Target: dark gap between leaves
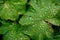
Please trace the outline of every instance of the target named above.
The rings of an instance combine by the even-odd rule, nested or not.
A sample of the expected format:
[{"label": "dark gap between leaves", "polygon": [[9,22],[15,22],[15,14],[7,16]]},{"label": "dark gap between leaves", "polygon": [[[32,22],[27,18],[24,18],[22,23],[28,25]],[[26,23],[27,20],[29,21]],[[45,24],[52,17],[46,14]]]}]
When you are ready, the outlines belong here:
[{"label": "dark gap between leaves", "polygon": [[0,26],[2,26],[2,23],[0,21]]},{"label": "dark gap between leaves", "polygon": [[31,1],[29,0],[28,0],[26,4],[26,12],[28,10],[30,5],[28,3]]},{"label": "dark gap between leaves", "polygon": [[0,20],[2,21],[1,17]]},{"label": "dark gap between leaves", "polygon": [[10,23],[15,22],[9,19],[5,21]]},{"label": "dark gap between leaves", "polygon": [[26,12],[28,10],[30,5],[26,4]]},{"label": "dark gap between leaves", "polygon": [[31,39],[29,40],[32,40],[31,36],[28,35],[23,33],[25,35]]},{"label": "dark gap between leaves", "polygon": [[60,35],[60,27],[52,24],[52,27],[54,31],[54,35]]},{"label": "dark gap between leaves", "polygon": [[58,5],[58,3],[55,3],[55,5]]},{"label": "dark gap between leaves", "polygon": [[21,13],[16,21],[19,25],[19,22],[20,18],[24,15],[22,14]]},{"label": "dark gap between leaves", "polygon": [[9,22],[10,23],[15,21],[9,20],[11,19],[5,20],[0,18],[1,21]]},{"label": "dark gap between leaves", "polygon": [[[13,23],[14,22],[19,24],[19,22],[20,18],[24,15],[22,14],[20,14],[17,20],[14,21],[9,19],[7,20],[2,20],[4,19],[0,18],[1,21],[10,22],[8,23]],[[1,26],[1,22],[0,24]]]},{"label": "dark gap between leaves", "polygon": [[3,34],[0,34],[0,40],[3,40]]},{"label": "dark gap between leaves", "polygon": [[57,35],[59,35],[60,33],[59,34],[60,30],[60,27],[56,25],[52,24],[47,21],[44,21],[47,23],[51,26],[54,31],[54,36]]},{"label": "dark gap between leaves", "polygon": [[26,1],[29,2],[30,2],[30,0]]},{"label": "dark gap between leaves", "polygon": [[[1,28],[2,24],[0,21],[0,26]],[[1,17],[0,20],[1,21],[2,21]]]}]

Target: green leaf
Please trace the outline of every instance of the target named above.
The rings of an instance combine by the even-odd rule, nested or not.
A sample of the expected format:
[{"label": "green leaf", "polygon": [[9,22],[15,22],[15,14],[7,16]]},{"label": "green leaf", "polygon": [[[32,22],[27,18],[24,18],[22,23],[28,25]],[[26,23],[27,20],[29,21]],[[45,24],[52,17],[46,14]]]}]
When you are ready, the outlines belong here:
[{"label": "green leaf", "polygon": [[[3,39],[4,40],[29,40],[29,37],[28,37],[21,33],[21,31],[19,29],[18,24],[17,26],[14,22],[11,26],[10,24],[10,28],[8,28],[8,32],[4,34]],[[5,31],[6,31],[6,30],[5,29]]]},{"label": "green leaf", "polygon": [[27,1],[28,0],[11,0],[9,1],[8,1],[17,11],[21,13],[25,13],[26,7],[25,8]]},{"label": "green leaf", "polygon": [[56,25],[59,26],[60,24],[60,20],[58,20],[55,18],[51,19],[49,19],[48,22],[54,24],[52,25]]},{"label": "green leaf", "polygon": [[15,23],[10,24],[5,22],[1,22],[4,23],[0,28],[0,34],[3,34],[3,40],[29,40],[29,37],[23,34],[20,30],[21,30],[20,25],[19,25]]},{"label": "green leaf", "polygon": [[52,39],[52,36],[53,32],[51,31],[53,31],[49,25],[43,21],[37,21],[35,22],[33,23],[35,24],[26,25],[28,26],[24,25],[23,28],[23,30],[22,30],[24,34],[26,34],[32,37],[33,40],[40,40],[46,38],[44,37],[48,38],[44,40],[51,39]]},{"label": "green leaf", "polygon": [[16,32],[12,30],[13,31],[8,32],[6,35],[5,34],[3,38],[5,38],[2,40],[29,40],[29,37],[28,37],[21,33],[16,33]]},{"label": "green leaf", "polygon": [[[23,30],[23,33],[27,34],[27,35],[31,36],[33,40],[52,40],[53,39],[53,35],[52,34],[53,34],[52,32],[53,30],[51,29],[50,25],[47,24],[44,20],[44,19],[46,19],[46,18],[45,18],[41,15],[42,13],[41,13],[40,12],[38,13],[38,11],[40,11],[40,9],[37,7],[37,9],[34,9],[34,7],[30,6],[26,14],[24,14],[24,16],[20,19],[19,23],[21,24],[22,26],[25,26],[23,27],[24,30]],[[46,13],[48,17],[48,13]],[[49,19],[50,18],[50,16],[47,19]],[[45,10],[44,10],[45,13]],[[38,5],[38,4],[37,4]],[[39,9],[39,10],[38,9]],[[50,10],[51,11],[51,10]],[[42,11],[41,12],[42,12]],[[44,13],[43,13],[44,14]],[[52,15],[52,14],[51,15]],[[46,16],[46,15],[45,15]],[[40,37],[40,38],[39,38]]]},{"label": "green leaf", "polygon": [[3,19],[8,20],[8,19],[15,20],[17,19],[19,15],[18,16],[18,12],[14,9],[13,9],[12,5],[11,5],[7,2],[5,3],[4,3],[3,7],[0,13],[0,17]]},{"label": "green leaf", "polygon": [[[53,24],[53,25],[57,25],[57,26],[60,25],[59,19],[56,19],[59,18],[60,16],[58,12],[59,12],[60,6],[56,6],[55,3],[52,2],[52,1],[49,0],[46,0],[44,1],[44,0],[33,0],[33,1],[31,0],[29,4],[32,5],[29,8],[26,14],[24,14],[25,16],[31,16],[35,20],[36,18],[37,20],[44,20],[50,22],[51,24]],[[22,18],[22,19],[20,20],[23,25],[26,22],[27,24],[29,23],[27,21],[23,22],[23,20],[22,19],[24,19],[24,20],[28,20],[29,18],[27,17],[27,19]],[[56,17],[58,17],[56,18]],[[20,22],[19,23],[20,23]]]},{"label": "green leaf", "polygon": [[30,3],[30,4],[36,11],[34,12],[38,12],[33,14],[37,14],[35,15],[39,14],[37,15],[42,18],[48,20],[46,19],[51,19],[52,18],[57,14],[58,10],[60,7],[55,5],[55,4],[51,2],[53,1],[47,0],[32,0],[34,1],[31,0]]},{"label": "green leaf", "polygon": [[40,14],[35,14],[35,10],[31,7],[29,7],[28,11],[27,11],[25,15],[24,13],[24,16],[20,19],[19,23],[22,25],[27,25],[35,23],[34,22],[42,20],[38,15]]},{"label": "green leaf", "polygon": [[55,25],[59,26],[60,24],[60,13],[58,9],[58,12],[55,17],[51,18],[53,19],[48,19],[48,22],[53,23],[51,24]]},{"label": "green leaf", "polygon": [[27,2],[27,0],[5,0],[6,2],[5,1],[3,5],[2,3],[2,10],[0,7],[1,12],[0,10],[0,17],[3,19],[8,20],[9,19],[14,21],[18,19],[19,15],[25,13],[26,8],[25,5]]},{"label": "green leaf", "polygon": [[38,21],[42,20],[38,18],[35,18],[27,16],[23,16],[20,20],[19,23],[22,25],[27,25],[32,24],[37,21]]},{"label": "green leaf", "polygon": [[[1,21],[2,25],[0,27],[0,34],[4,34],[8,32],[10,29],[11,31],[14,26],[14,28],[18,28],[20,26],[15,23],[10,23],[3,21]],[[16,26],[17,26],[18,27],[16,27]]]},{"label": "green leaf", "polygon": [[24,5],[27,3],[27,0],[7,0],[5,1],[13,2],[13,4],[17,4]]},{"label": "green leaf", "polygon": [[[0,25],[0,34],[3,34],[3,40],[60,40],[60,35],[59,37],[60,33],[60,27],[57,27],[57,28],[53,30],[51,25],[48,23],[54,24],[52,25],[60,26],[60,1],[58,0],[0,0],[0,23],[3,23],[1,24]],[[22,14],[24,16],[19,16]]]}]

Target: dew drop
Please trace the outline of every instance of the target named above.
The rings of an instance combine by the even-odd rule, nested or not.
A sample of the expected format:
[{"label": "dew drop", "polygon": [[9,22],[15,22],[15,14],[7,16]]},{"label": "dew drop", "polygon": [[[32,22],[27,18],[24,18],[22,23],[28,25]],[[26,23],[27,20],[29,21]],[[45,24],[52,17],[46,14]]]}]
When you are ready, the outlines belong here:
[{"label": "dew drop", "polygon": [[22,40],[24,38],[19,38]]},{"label": "dew drop", "polygon": [[35,25],[32,26],[35,27]]}]

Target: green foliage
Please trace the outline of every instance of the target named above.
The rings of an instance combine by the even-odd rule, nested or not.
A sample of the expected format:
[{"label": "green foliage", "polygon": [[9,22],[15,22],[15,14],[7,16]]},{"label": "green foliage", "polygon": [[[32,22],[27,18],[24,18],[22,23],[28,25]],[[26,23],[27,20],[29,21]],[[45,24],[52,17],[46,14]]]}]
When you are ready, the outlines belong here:
[{"label": "green foliage", "polygon": [[[0,25],[1,23],[0,28],[0,34],[3,34],[3,40],[60,40],[60,35],[59,37],[60,33],[60,26],[59,28],[60,24],[60,0],[29,0],[31,1],[27,0],[0,0]],[[56,27],[56,30],[55,28],[54,30],[55,27],[53,28],[52,24],[53,25],[57,26]]]},{"label": "green foliage", "polygon": [[7,19],[16,20],[19,16],[19,14],[21,14],[25,12],[24,9],[25,11],[25,5],[27,1],[28,0],[23,1],[25,0],[16,0],[10,1],[12,0],[8,0],[1,6],[4,8],[1,9],[0,16],[2,19],[9,20]]}]

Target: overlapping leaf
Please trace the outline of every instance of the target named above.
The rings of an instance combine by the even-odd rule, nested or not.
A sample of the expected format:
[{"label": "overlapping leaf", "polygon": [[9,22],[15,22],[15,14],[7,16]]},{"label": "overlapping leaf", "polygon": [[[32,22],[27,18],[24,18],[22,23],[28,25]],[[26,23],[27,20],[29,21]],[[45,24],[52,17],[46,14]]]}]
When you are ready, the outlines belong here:
[{"label": "overlapping leaf", "polygon": [[[2,24],[1,26],[0,24],[0,34],[3,34],[3,40],[31,40],[29,39],[34,40],[53,40],[53,38],[54,36],[53,37],[53,32],[54,32],[51,26],[51,25],[50,26],[47,22],[51,23],[51,24],[55,25],[59,26],[60,24],[60,1],[58,0],[29,0],[31,1],[27,4],[30,5],[26,13],[25,14],[27,0],[0,0],[0,17],[2,20],[6,20],[4,21],[0,21]],[[17,20],[20,14],[21,14],[25,13],[22,17],[19,22],[19,24],[16,24],[18,23],[14,21]],[[8,19],[13,21],[15,22],[9,23],[10,22],[5,22],[7,19],[8,21]],[[54,39],[55,40],[59,40],[60,38],[60,37],[55,36],[57,37]],[[22,24],[22,28],[21,26]]]},{"label": "overlapping leaf", "polygon": [[6,20],[11,19],[9,20],[14,20],[18,19],[19,15],[24,13],[25,11],[25,7],[26,9],[25,5],[27,2],[27,0],[5,0],[5,1],[2,5],[2,10],[0,6],[0,8],[1,12],[0,10],[0,16],[1,18]]},{"label": "overlapping leaf", "polygon": [[49,25],[43,21],[37,21],[33,24],[29,24],[31,25],[24,26],[23,30],[22,30],[24,34],[26,34],[32,37],[33,40],[42,40],[40,39],[45,40],[43,39],[46,38],[48,39],[45,39],[46,40],[50,39],[51,40],[53,35],[52,36],[53,32],[53,31]]},{"label": "overlapping leaf", "polygon": [[[60,14],[58,13],[59,12],[60,6],[56,6],[55,3],[52,2],[52,0],[31,0],[29,4],[32,5],[29,7],[29,9],[26,14],[24,14],[24,16],[20,20],[19,22],[21,25],[27,25],[25,30],[24,30],[24,33],[25,33],[29,35],[32,37],[31,35],[33,35],[33,38],[34,40],[49,40],[48,37],[50,37],[51,38],[52,36],[51,35],[48,35],[47,39],[44,39],[44,37],[43,37],[45,35],[45,38],[47,35],[45,34],[46,31],[44,29],[50,30],[52,28],[48,29],[49,28],[49,26],[51,26],[51,25],[48,25],[48,26],[46,25],[47,23],[44,24],[42,21],[43,21],[45,22],[46,21],[50,22],[51,24],[54,24],[54,25],[60,25],[60,23],[59,20],[56,17],[57,14]],[[48,33],[53,33],[49,31]],[[38,36],[40,34],[40,39],[39,39],[39,36]],[[38,38],[35,39],[35,37],[38,37]],[[43,35],[43,31],[45,31]],[[37,24],[34,26],[34,24]],[[53,40],[53,39],[50,39],[50,40]],[[39,28],[41,26],[41,28]],[[41,37],[41,35],[43,36]],[[41,24],[42,24],[42,27]],[[54,20],[54,19],[56,19]],[[30,28],[32,28],[30,29]],[[40,32],[38,33],[38,32]],[[34,35],[34,34],[36,34]],[[58,18],[59,18],[59,17]],[[51,19],[52,19],[52,20]],[[41,21],[41,22],[40,21]],[[37,23],[36,23],[37,22]],[[39,22],[40,22],[40,23]],[[44,26],[44,27],[43,26]],[[46,26],[46,27],[45,26]],[[42,28],[43,27],[43,28]],[[42,32],[42,33],[41,32]]]},{"label": "overlapping leaf", "polygon": [[0,34],[1,34],[5,35],[3,36],[3,40],[29,40],[30,38],[22,33],[20,30],[20,26],[18,24],[14,23],[10,24],[5,22],[1,22],[4,24],[0,27]]},{"label": "overlapping leaf", "polygon": [[[60,8],[60,6],[56,6],[55,3],[54,4],[52,0],[32,0],[34,1],[31,0],[29,4],[33,7],[29,9],[29,11],[24,15],[31,16],[34,18],[38,18],[39,20],[39,18],[49,22],[50,20],[52,21],[51,22],[51,23],[55,25],[59,25],[60,23],[58,20],[57,18],[56,20],[56,15],[60,13],[58,13]],[[57,19],[58,22],[53,23],[53,21],[54,20],[55,22]],[[59,15],[58,19],[60,16],[60,15]],[[52,19],[54,19],[52,20],[51,19]]]},{"label": "overlapping leaf", "polygon": [[[45,39],[45,40],[52,40],[52,35],[53,33],[52,32],[53,30],[51,28],[47,23],[35,14],[34,14],[34,10],[30,10],[31,8],[29,10],[31,11],[28,11],[27,14],[24,15],[20,20],[19,23],[25,27],[23,27],[23,33],[24,33],[32,37],[33,40],[44,40]],[[30,13],[30,15],[26,15]],[[34,17],[34,15],[37,17]],[[47,39],[45,39],[45,36]],[[41,37],[41,35],[43,36]],[[33,14],[33,17],[32,14]],[[31,15],[31,16],[30,16]],[[26,26],[25,25],[26,25]]]}]

